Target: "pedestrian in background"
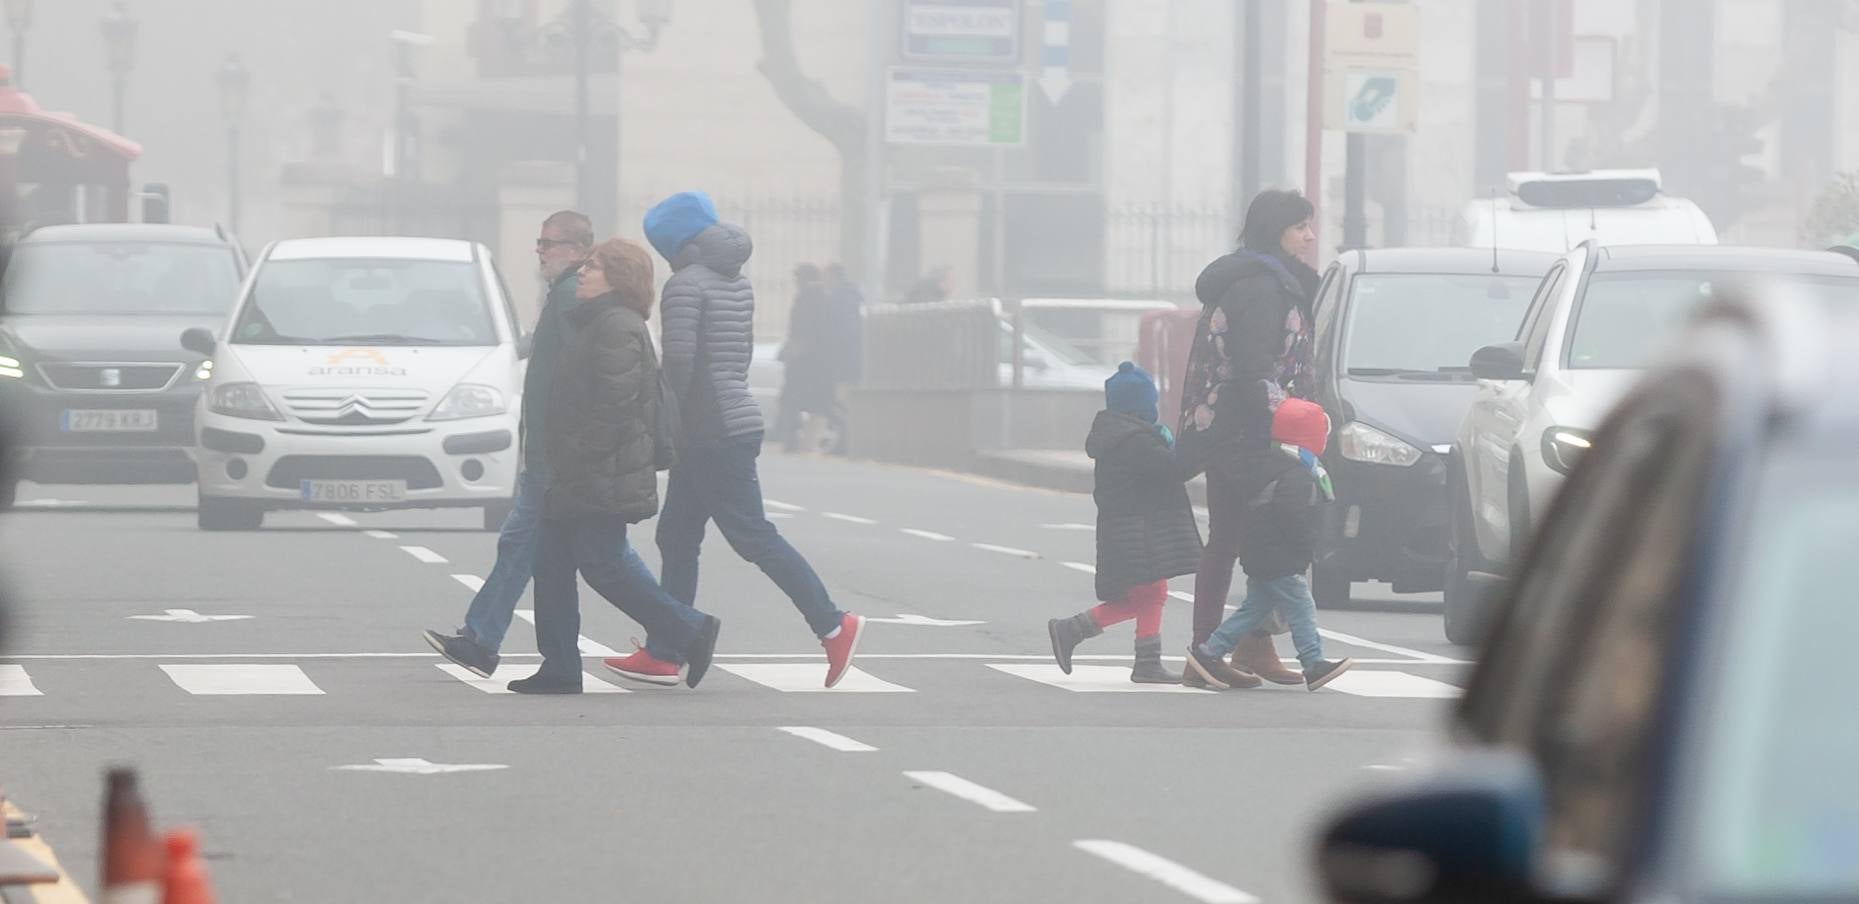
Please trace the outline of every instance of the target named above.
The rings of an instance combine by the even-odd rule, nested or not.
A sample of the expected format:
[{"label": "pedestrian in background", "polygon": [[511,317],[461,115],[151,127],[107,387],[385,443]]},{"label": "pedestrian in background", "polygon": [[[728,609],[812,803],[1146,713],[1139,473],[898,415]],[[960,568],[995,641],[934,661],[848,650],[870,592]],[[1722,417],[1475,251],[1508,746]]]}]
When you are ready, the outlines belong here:
[{"label": "pedestrian in background", "polygon": [[1253,674],[1233,668],[1225,660],[1243,639],[1260,631],[1277,611],[1289,624],[1307,690],[1316,691],[1351,668],[1352,660],[1326,661],[1316,620],[1316,609],[1306,576],[1321,538],[1321,511],[1334,500],[1334,492],[1320,458],[1327,445],[1331,423],[1320,405],[1300,399],[1287,399],[1278,406],[1272,420],[1272,447],[1247,459],[1247,485],[1259,487],[1241,521],[1241,561],[1248,581],[1244,603],[1203,642],[1196,642],[1189,650],[1190,667],[1207,683],[1217,688],[1256,687],[1260,682]]},{"label": "pedestrian in background", "polygon": [[1169,577],[1194,573],[1201,555],[1201,539],[1186,488],[1187,468],[1175,451],[1171,430],[1158,423],[1158,391],[1149,373],[1126,361],[1105,383],[1106,409],[1097,414],[1085,444],[1086,453],[1094,460],[1094,498],[1098,509],[1096,536],[1096,593],[1102,604],[1068,618],[1048,621],[1053,654],[1062,672],[1071,674],[1074,649],[1084,640],[1098,635],[1110,625],[1135,620],[1135,656],[1130,681],[1137,683],[1178,683],[1183,675],[1168,671],[1162,664],[1160,630]]},{"label": "pedestrian in background", "polygon": [[[666,199],[646,213],[645,231],[654,248],[669,261],[674,272],[662,290],[662,343],[667,382],[681,409],[678,460],[672,470],[657,533],[665,589],[688,607],[697,597],[700,551],[707,525],[714,520],[733,550],[768,576],[789,598],[821,642],[827,657],[826,687],[834,687],[852,666],[865,620],[838,608],[809,562],[784,539],[766,516],[757,466],[764,430],[762,415],[746,384],[753,345],[754,291],[742,270],[752,252],[751,238],[741,227],[720,222],[711,198],[702,192],[683,192]],[[648,636],[647,651],[668,653],[657,636]]]},{"label": "pedestrian in background", "polygon": [[829,305],[828,330],[830,355],[834,364],[833,373],[835,405],[831,420],[835,441],[828,450],[834,454],[843,455],[848,452],[848,415],[850,390],[863,378],[863,318],[864,298],[857,285],[849,279],[844,265],[836,262],[827,266],[825,273]]},{"label": "pedestrian in background", "polygon": [[[1311,203],[1295,191],[1264,191],[1249,204],[1239,250],[1213,261],[1197,279],[1196,292],[1203,305],[1183,382],[1179,441],[1193,473],[1206,473],[1211,532],[1195,578],[1193,641],[1205,641],[1222,619],[1253,491],[1242,476],[1256,471],[1252,461],[1270,449],[1273,411],[1287,398],[1305,396],[1312,390],[1312,309],[1320,276],[1303,260],[1314,243]],[[1299,683],[1303,678],[1281,664],[1268,632],[1261,630],[1239,640],[1234,665],[1275,683]],[[1199,686],[1202,677],[1190,669],[1186,683]]]},{"label": "pedestrian in background", "polygon": [[952,291],[953,269],[947,265],[939,265],[933,268],[914,284],[907,294],[904,303],[909,304],[935,303],[949,300]]},{"label": "pedestrian in background", "polygon": [[788,333],[779,355],[784,376],[773,438],[789,452],[798,451],[805,416],[817,416],[832,419],[836,415],[835,380],[836,362],[830,297],[820,267],[804,262],[795,268],[797,291],[790,314]]}]

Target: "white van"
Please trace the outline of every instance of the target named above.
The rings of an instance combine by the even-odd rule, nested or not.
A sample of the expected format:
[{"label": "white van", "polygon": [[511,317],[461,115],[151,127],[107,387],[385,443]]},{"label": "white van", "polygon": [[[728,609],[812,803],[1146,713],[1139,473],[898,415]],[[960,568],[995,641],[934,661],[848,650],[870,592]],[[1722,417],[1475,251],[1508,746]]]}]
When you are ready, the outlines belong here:
[{"label": "white van", "polygon": [[206,530],[257,529],[268,510],[299,509],[374,511],[399,508],[482,507],[485,529],[496,529],[512,506],[519,459],[518,420],[526,344],[500,276],[483,246],[456,240],[369,237],[290,240],[273,243],[260,258],[222,336],[198,328],[183,335],[183,346],[211,356],[197,412],[198,522]]},{"label": "white van", "polygon": [[1657,169],[1557,173],[1524,172],[1509,174],[1507,197],[1468,202],[1459,221],[1455,245],[1486,248],[1499,247],[1563,254],[1592,238],[1604,245],[1643,244],[1717,244],[1717,232],[1705,213],[1692,201],[1663,194],[1662,177]]}]

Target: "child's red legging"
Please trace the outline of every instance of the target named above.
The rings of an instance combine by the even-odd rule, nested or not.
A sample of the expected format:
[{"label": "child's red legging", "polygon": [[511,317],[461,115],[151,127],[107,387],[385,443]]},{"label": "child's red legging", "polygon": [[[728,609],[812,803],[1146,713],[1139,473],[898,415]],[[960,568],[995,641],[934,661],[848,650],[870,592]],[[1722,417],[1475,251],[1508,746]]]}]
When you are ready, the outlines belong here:
[{"label": "child's red legging", "polygon": [[1100,629],[1132,619],[1136,620],[1136,637],[1141,638],[1159,635],[1168,586],[1166,579],[1156,582],[1131,588],[1122,600],[1104,603],[1090,610],[1093,619]]}]

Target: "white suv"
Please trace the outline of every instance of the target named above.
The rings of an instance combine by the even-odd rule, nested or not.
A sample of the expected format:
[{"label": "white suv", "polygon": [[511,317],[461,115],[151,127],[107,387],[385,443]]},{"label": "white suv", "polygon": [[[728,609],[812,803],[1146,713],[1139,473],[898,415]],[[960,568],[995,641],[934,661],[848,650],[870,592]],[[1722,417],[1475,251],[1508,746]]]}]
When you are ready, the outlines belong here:
[{"label": "white suv", "polygon": [[210,530],[256,529],[269,509],[381,510],[398,508],[483,507],[485,529],[497,529],[512,503],[519,458],[518,417],[526,344],[499,273],[485,248],[465,241],[406,238],[321,238],[283,241],[271,245],[258,262],[221,338],[205,330],[188,330],[183,346],[212,356],[209,382],[199,400],[197,462],[200,528]]},{"label": "white suv", "polygon": [[1475,642],[1481,627],[1482,578],[1501,572],[1516,557],[1562,479],[1590,446],[1591,432],[1636,379],[1658,345],[1724,282],[1780,278],[1830,302],[1859,304],[1859,265],[1835,253],[1718,246],[1602,246],[1589,242],[1564,255],[1549,271],[1532,301],[1516,341],[1479,349],[1470,363],[1480,386],[1462,426],[1448,469],[1450,548],[1445,585],[1445,622],[1447,638],[1457,643]]}]

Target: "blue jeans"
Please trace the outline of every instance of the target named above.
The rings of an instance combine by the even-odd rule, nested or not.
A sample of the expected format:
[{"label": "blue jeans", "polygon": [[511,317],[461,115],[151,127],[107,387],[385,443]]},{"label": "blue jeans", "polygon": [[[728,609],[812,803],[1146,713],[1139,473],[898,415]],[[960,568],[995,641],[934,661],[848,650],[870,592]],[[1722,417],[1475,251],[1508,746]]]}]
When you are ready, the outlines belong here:
[{"label": "blue jeans", "polygon": [[537,647],[543,658],[540,674],[578,683],[582,660],[578,645],[580,621],[577,571],[595,591],[641,626],[667,650],[657,658],[674,663],[682,663],[683,654],[697,638],[705,617],[695,609],[678,603],[663,589],[627,541],[627,524],[616,517],[588,517],[543,521],[534,566]]},{"label": "blue jeans", "polygon": [[1304,574],[1296,574],[1274,579],[1247,579],[1247,596],[1239,609],[1222,622],[1205,644],[1207,650],[1222,658],[1229,656],[1244,635],[1264,628],[1274,609],[1283,614],[1289,626],[1300,664],[1307,670],[1323,662],[1322,640],[1317,628],[1315,603]]},{"label": "blue jeans", "polygon": [[[756,461],[763,443],[761,432],[728,438],[719,445],[679,449],[679,460],[671,472],[664,505],[658,518],[656,538],[661,554],[663,586],[670,595],[688,606],[695,604],[698,580],[700,550],[708,523],[714,520],[734,552],[763,571],[791,600],[816,636],[823,637],[840,626],[843,615],[808,562],[783,538],[765,515]],[[659,657],[658,637],[648,637],[647,649]]]},{"label": "blue jeans", "polygon": [[495,564],[469,606],[461,633],[475,644],[493,652],[500,650],[516,606],[531,578],[540,528],[539,519],[548,482],[548,472],[538,464],[524,468],[518,475],[513,507],[500,529]]}]

